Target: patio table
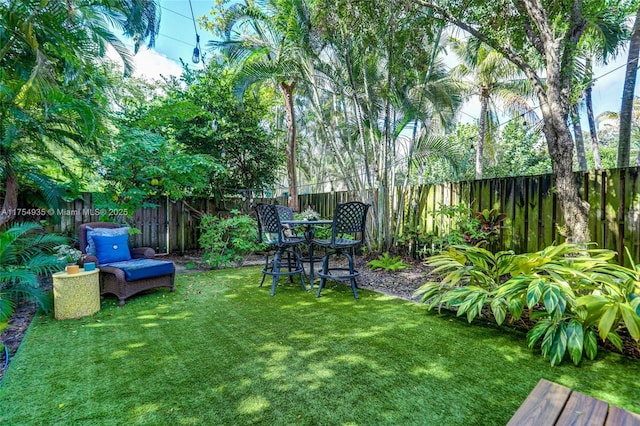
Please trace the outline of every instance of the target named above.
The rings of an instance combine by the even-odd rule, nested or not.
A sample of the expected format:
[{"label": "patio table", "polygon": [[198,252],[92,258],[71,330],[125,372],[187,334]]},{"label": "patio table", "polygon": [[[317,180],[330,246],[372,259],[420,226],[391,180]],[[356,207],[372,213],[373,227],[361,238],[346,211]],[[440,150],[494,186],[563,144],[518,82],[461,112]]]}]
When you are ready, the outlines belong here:
[{"label": "patio table", "polygon": [[[309,246],[309,253],[308,260],[310,265],[309,276],[311,287],[313,290],[314,278],[314,262],[322,260],[314,257],[313,240],[315,236],[315,225],[332,225],[334,220],[284,220],[280,223],[295,227],[302,227],[303,229],[305,239]],[[306,262],[308,258],[302,258],[302,260]]]}]

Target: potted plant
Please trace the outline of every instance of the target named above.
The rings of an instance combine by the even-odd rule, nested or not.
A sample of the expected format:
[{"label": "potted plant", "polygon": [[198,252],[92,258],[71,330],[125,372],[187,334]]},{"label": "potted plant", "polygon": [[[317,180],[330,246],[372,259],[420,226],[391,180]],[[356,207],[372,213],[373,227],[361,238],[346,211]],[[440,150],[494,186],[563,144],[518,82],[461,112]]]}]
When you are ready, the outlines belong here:
[{"label": "potted plant", "polygon": [[314,210],[312,206],[308,206],[307,209],[300,213],[301,217],[302,215],[302,220],[314,221],[319,220],[320,216],[320,214]]},{"label": "potted plant", "polygon": [[81,251],[74,248],[68,245],[59,245],[54,248],[56,255],[60,260],[64,260],[66,263],[66,267],[65,269],[68,274],[75,274],[79,272],[79,268],[78,261],[82,255]]}]

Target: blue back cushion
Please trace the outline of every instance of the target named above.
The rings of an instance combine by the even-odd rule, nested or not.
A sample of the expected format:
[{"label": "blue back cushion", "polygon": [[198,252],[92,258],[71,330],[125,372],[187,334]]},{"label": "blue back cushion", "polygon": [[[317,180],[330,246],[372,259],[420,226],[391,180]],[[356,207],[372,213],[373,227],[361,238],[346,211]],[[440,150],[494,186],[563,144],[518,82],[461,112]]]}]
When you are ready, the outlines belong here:
[{"label": "blue back cushion", "polygon": [[86,253],[90,255],[96,255],[95,244],[93,238],[95,236],[104,236],[129,235],[129,227],[107,228],[93,228],[87,225],[86,229],[87,233],[87,242]]},{"label": "blue back cushion", "polygon": [[130,260],[131,256],[128,244],[128,235],[104,236],[94,235],[93,238],[96,248],[96,256],[100,264]]}]

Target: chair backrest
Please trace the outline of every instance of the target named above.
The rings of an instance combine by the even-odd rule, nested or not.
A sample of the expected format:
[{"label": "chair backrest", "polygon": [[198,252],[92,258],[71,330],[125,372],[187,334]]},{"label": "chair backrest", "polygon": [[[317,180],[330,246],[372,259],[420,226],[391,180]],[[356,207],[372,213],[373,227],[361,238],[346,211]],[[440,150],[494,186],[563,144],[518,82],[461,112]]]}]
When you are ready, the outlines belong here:
[{"label": "chair backrest", "polygon": [[282,229],[281,220],[277,206],[269,204],[260,203],[255,206],[258,220],[259,236],[260,242],[264,242],[268,244],[280,244],[282,241]]},{"label": "chair backrest", "polygon": [[91,222],[89,223],[81,224],[79,227],[79,247],[82,253],[85,254],[88,252],[86,250],[88,245],[87,232],[87,227],[90,227],[94,229],[99,228],[108,228],[112,229],[115,228],[119,228],[123,225],[117,223],[109,222]]},{"label": "chair backrest", "polygon": [[281,221],[289,220],[293,220],[294,216],[293,209],[287,206],[277,205],[276,206],[276,210],[277,208],[278,215]]},{"label": "chair backrest", "polygon": [[355,201],[354,202],[340,203],[337,206],[334,215],[332,230],[332,242],[335,243],[336,238],[342,238],[349,234],[355,241],[360,241],[360,244],[364,244],[367,213],[370,206],[371,205]]}]

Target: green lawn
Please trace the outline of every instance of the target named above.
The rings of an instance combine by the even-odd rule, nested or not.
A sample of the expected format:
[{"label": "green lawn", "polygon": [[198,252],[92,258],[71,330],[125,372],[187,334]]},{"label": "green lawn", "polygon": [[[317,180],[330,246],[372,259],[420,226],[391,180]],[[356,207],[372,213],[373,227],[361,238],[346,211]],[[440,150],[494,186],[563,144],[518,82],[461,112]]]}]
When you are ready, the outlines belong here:
[{"label": "green lawn", "polygon": [[283,279],[274,297],[270,297],[268,284],[259,289],[259,267],[178,275],[176,294],[162,290],[131,299],[120,309],[114,299],[104,300],[99,314],[78,320],[55,321],[51,316],[40,316],[33,322],[0,387],[0,423],[10,425],[206,425],[504,425],[541,377],[551,380],[630,410],[640,413],[640,363],[602,350],[596,361],[585,361],[577,368],[567,361],[557,368],[527,348],[522,334],[491,327],[472,326],[457,318],[430,313],[422,306],[360,289],[361,300],[353,299],[350,288],[329,283],[320,299]]}]

